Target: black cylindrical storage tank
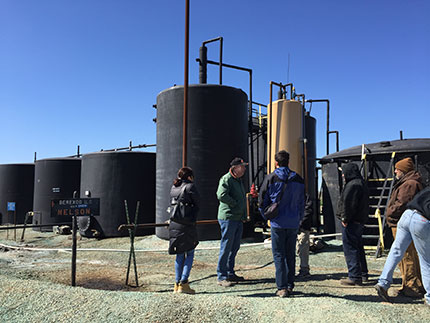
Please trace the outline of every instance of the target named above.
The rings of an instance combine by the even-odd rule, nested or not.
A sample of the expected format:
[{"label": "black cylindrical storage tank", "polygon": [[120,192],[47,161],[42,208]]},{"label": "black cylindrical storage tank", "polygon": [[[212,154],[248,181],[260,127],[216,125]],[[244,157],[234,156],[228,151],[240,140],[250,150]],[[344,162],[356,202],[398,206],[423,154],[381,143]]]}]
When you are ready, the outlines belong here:
[{"label": "black cylindrical storage tank", "polygon": [[0,167],[0,224],[14,223],[14,211],[8,211],[7,204],[9,202],[15,202],[16,224],[24,224],[25,214],[33,209],[34,176],[34,164],[2,164]]},{"label": "black cylindrical storage tank", "polygon": [[[77,194],[76,197],[79,197],[80,182],[81,162],[81,158],[50,158],[38,160],[35,163],[34,194],[34,200],[33,209],[34,213],[33,220],[33,224],[38,225],[43,224],[53,224],[71,222],[71,216],[57,216],[51,217],[51,199],[64,199],[73,198],[73,194],[76,190]],[[36,228],[32,230],[41,231],[52,231],[52,226]]]},{"label": "black cylindrical storage tank", "polygon": [[309,115],[305,115],[305,137],[307,140],[306,144],[307,158],[307,177],[306,181],[307,185],[307,191],[312,201],[313,205],[313,210],[312,225],[317,226],[319,221],[318,220],[318,200],[316,172],[316,119]]},{"label": "black cylindrical storage tank", "polygon": [[[395,156],[394,163],[406,157],[410,157],[415,161],[416,167],[422,178],[423,184],[426,186],[430,185],[430,138],[422,139],[411,139],[387,141],[351,147],[338,152],[326,156],[321,159],[322,169],[323,206],[322,210],[324,222],[324,233],[328,233],[341,232],[341,225],[335,218],[337,208],[337,204],[343,184],[342,183],[341,172],[337,169],[349,160],[361,166],[362,151],[366,154],[367,165],[366,166],[366,171],[370,197],[370,217],[369,221],[375,221],[372,217],[376,209],[375,205],[377,203],[380,192],[380,187],[384,182],[380,180],[385,178],[389,166],[392,153],[395,152]],[[381,209],[382,214],[385,209]]]},{"label": "black cylindrical storage tank", "polygon": [[[211,219],[217,219],[218,201],[216,197],[216,192],[220,177],[228,171],[232,159],[237,156],[247,159],[248,153],[248,113],[247,96],[241,89],[220,85],[199,84],[188,86],[188,158],[187,163],[194,171],[196,185],[200,194],[201,203],[198,220]],[[156,223],[163,223],[170,217],[166,211],[170,201],[170,191],[173,181],[182,165],[183,115],[184,90],[182,86],[176,86],[160,92],[157,98],[157,128],[156,207]],[[199,239],[204,240],[219,239],[220,235],[219,225],[198,225]],[[168,239],[168,230],[164,228],[156,228],[156,235],[164,239]],[[247,179],[247,173],[243,179]]]},{"label": "black cylindrical storage tank", "polygon": [[[137,201],[140,201],[137,224],[155,223],[155,153],[146,152],[125,151],[121,152],[102,152],[87,154],[82,157],[81,184],[81,198],[100,198],[100,215],[89,217],[78,217],[78,227],[81,235],[88,237],[106,238],[110,237],[127,236],[129,230],[118,231],[119,225],[127,223],[124,200],[127,200],[130,220],[134,224]],[[154,234],[154,228],[143,230],[139,229],[136,233],[137,235]]]}]

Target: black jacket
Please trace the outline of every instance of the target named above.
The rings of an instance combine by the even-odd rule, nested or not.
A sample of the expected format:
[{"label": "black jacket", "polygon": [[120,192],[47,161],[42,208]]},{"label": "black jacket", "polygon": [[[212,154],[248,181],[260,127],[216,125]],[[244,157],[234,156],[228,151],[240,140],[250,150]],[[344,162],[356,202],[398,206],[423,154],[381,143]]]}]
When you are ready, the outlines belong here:
[{"label": "black jacket", "polygon": [[430,220],[430,187],[427,187],[418,193],[413,199],[409,204],[408,202],[407,208],[410,209],[416,210],[423,216],[427,219]]},{"label": "black jacket", "polygon": [[309,195],[307,193],[305,196],[305,205],[304,216],[300,224],[300,228],[298,229],[305,231],[310,231],[311,229],[312,223],[313,207],[313,203]]},{"label": "black jacket", "polygon": [[181,201],[193,205],[191,217],[192,217],[192,224],[188,225],[180,224],[170,220],[169,229],[169,254],[180,254],[194,249],[199,244],[195,222],[197,220],[197,216],[199,205],[199,195],[195,185],[189,181],[183,181],[179,187],[172,186],[170,195],[171,199],[178,197],[184,185],[186,186]]},{"label": "black jacket", "polygon": [[336,215],[343,223],[350,223],[357,222],[363,224],[367,222],[369,214],[369,195],[367,186],[362,177],[356,164],[349,163],[342,166],[342,170],[345,180],[345,185],[339,199]]}]

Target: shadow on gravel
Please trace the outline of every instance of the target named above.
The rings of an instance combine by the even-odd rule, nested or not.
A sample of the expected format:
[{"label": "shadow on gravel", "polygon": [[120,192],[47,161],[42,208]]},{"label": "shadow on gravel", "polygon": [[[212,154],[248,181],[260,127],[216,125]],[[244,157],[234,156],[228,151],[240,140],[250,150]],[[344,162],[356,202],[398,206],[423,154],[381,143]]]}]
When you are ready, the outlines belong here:
[{"label": "shadow on gravel", "polygon": [[[297,291],[298,292],[294,291],[291,297],[327,297],[331,298],[344,299],[359,302],[370,302],[381,303],[382,301],[376,293],[369,295],[337,295],[325,293],[305,293]],[[393,304],[419,304],[423,302],[422,300],[400,297],[392,298]],[[383,302],[389,304],[391,303]]]},{"label": "shadow on gravel", "polygon": [[345,273],[336,273],[332,274],[331,273],[327,274],[313,274],[309,277],[304,278],[296,277],[296,281],[298,282],[311,281],[316,281],[335,280],[339,280],[347,277],[347,274]]}]

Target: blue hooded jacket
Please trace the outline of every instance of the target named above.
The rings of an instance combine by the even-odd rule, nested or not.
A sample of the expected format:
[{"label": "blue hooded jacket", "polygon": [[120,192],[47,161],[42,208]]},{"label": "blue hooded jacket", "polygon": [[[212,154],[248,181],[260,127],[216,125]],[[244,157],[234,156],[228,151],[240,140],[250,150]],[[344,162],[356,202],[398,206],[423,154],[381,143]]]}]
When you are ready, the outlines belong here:
[{"label": "blue hooded jacket", "polygon": [[279,207],[279,216],[270,221],[272,227],[277,228],[281,228],[298,229],[301,221],[304,215],[305,196],[303,179],[299,175],[292,171],[287,167],[280,167],[266,177],[259,192],[259,201],[260,211],[263,217],[263,210],[269,205],[275,202],[278,196],[282,191],[284,183],[287,182]]}]

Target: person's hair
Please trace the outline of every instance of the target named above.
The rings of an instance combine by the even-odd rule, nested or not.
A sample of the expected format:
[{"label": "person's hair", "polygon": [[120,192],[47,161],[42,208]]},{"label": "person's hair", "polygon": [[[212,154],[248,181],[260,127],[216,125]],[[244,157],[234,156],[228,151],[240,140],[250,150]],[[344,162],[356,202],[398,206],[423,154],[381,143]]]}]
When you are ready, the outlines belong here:
[{"label": "person's hair", "polygon": [[283,149],[275,154],[275,160],[281,168],[282,167],[288,167],[289,161],[289,153]]},{"label": "person's hair", "polygon": [[178,170],[177,178],[173,181],[173,185],[177,187],[181,185],[184,180],[188,179],[188,177],[193,176],[194,176],[193,171],[190,167],[186,166],[185,166]]}]

